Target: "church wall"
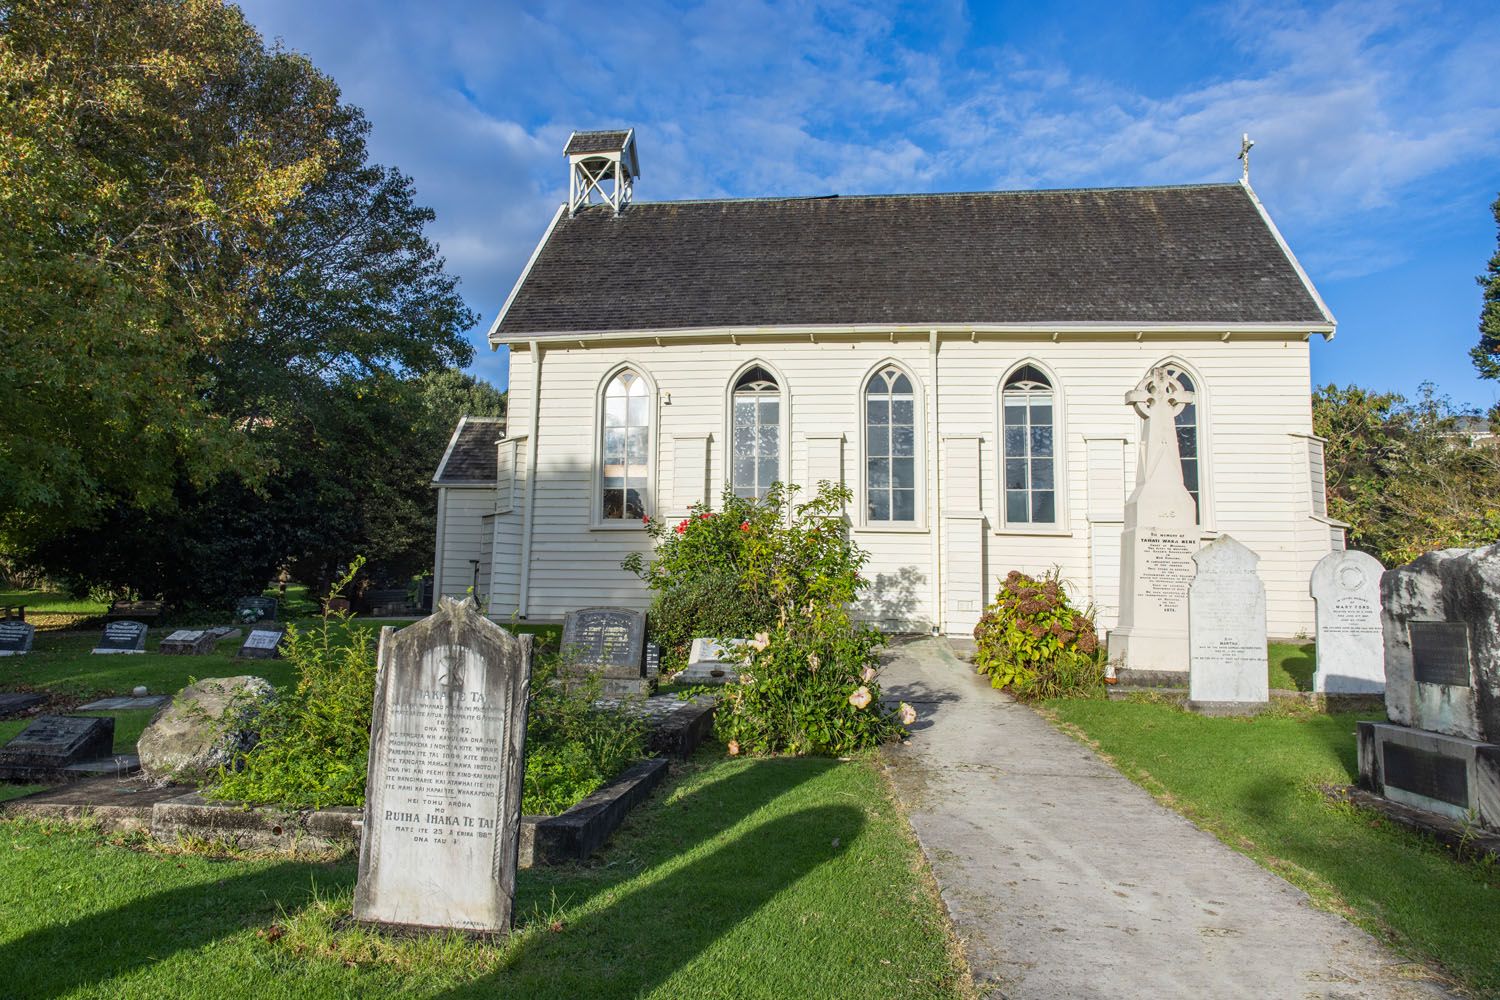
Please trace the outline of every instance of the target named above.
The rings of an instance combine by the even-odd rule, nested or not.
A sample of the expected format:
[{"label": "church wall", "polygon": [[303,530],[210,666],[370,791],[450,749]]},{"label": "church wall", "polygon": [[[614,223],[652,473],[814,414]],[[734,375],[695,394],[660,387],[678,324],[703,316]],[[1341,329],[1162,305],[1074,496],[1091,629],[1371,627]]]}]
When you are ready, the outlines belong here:
[{"label": "church wall", "polygon": [[[692,343],[676,341],[557,346],[545,351],[528,610],[531,620],[559,620],[567,610],[595,603],[646,608],[649,595],[618,563],[631,551],[649,551],[649,539],[637,525],[592,526],[595,413],[602,378],[623,361],[635,363],[656,387],[655,511],[677,517],[710,486],[715,500],[725,477],[726,395],[730,379],[749,361],[764,361],[778,374],[788,406],[788,475],[799,484],[839,475],[859,494],[861,388],[868,373],[885,359],[902,364],[923,389],[925,516],[913,530],[872,530],[856,524],[855,536],[872,557],[866,573],[878,586],[863,611],[893,628],[925,628],[934,621],[934,548],[942,553],[948,631],[967,631],[1004,572],[1058,570],[1081,601],[1098,600],[1109,623],[1118,589],[1118,537],[1124,497],[1132,484],[1141,427],[1123,399],[1155,362],[1179,358],[1201,380],[1206,532],[1227,531],[1261,555],[1272,635],[1291,635],[1313,625],[1306,572],[1328,548],[1327,526],[1311,519],[1303,435],[1311,432],[1307,344],[1297,337],[1195,337],[1064,337],[943,338],[939,352],[938,426],[934,427],[927,337],[870,340],[828,336]],[[1011,529],[1001,524],[996,454],[998,393],[1002,378],[1024,359],[1039,363],[1055,380],[1063,413],[1065,517],[1054,530]],[[517,579],[525,489],[518,488],[514,512],[491,519],[503,533],[494,540],[494,579]],[[532,371],[530,354],[518,348],[512,355],[509,428],[519,436],[530,429]],[[509,614],[492,601],[492,614]],[[460,544],[451,532],[446,549]]]}]

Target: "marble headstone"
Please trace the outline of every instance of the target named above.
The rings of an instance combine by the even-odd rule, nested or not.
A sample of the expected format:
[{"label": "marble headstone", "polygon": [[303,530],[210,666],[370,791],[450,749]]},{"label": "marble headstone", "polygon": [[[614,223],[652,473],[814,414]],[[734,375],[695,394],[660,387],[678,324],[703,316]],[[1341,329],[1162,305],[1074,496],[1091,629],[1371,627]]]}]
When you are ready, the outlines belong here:
[{"label": "marble headstone", "polygon": [[1120,624],[1108,634],[1108,656],[1121,670],[1180,674],[1189,668],[1187,587],[1194,574],[1192,556],[1199,546],[1196,506],[1183,481],[1174,417],[1193,401],[1194,394],[1185,390],[1165,366],[1153,369],[1139,387],[1126,395],[1126,402],[1145,420],[1145,434],[1139,457],[1136,484],[1125,505],[1121,557]]},{"label": "marble headstone", "polygon": [[143,653],[147,634],[147,627],[144,623],[126,620],[108,622],[104,627],[99,644],[91,652],[95,654],[136,654]]},{"label": "marble headstone", "polygon": [[17,620],[0,621],[0,657],[7,656],[24,655],[30,652],[33,646],[35,627],[29,623]]},{"label": "marble headstone", "polygon": [[1491,743],[1500,743],[1500,544],[1474,549],[1449,549],[1427,553],[1407,565],[1387,571],[1381,583],[1387,710],[1390,721],[1419,729]]},{"label": "marble headstone", "polygon": [[79,762],[108,756],[112,753],[115,721],[113,717],[90,717],[43,715],[38,717],[19,734],[0,749],[0,779],[15,780],[48,780],[64,768]]},{"label": "marble headstone", "polygon": [[1337,694],[1378,694],[1385,690],[1384,645],[1380,614],[1380,583],[1385,567],[1369,554],[1353,550],[1338,550],[1325,555],[1315,567],[1310,580],[1310,593],[1316,603],[1316,668],[1313,687],[1315,692]]},{"label": "marble headstone", "polygon": [[1189,706],[1207,711],[1250,710],[1269,701],[1265,588],[1255,569],[1260,557],[1225,533],[1192,556],[1198,569],[1188,591],[1190,653]]},{"label": "marble headstone", "polygon": [[512,635],[480,614],[472,600],[441,599],[434,615],[399,631],[387,625],[381,632],[354,917],[360,921],[420,929],[450,928],[481,935],[506,934],[511,927],[519,846],[527,705],[531,674],[533,637]]},{"label": "marble headstone", "polygon": [[240,658],[250,658],[267,659],[280,657],[279,648],[285,634],[284,628],[278,626],[265,628],[251,628],[237,654]]}]

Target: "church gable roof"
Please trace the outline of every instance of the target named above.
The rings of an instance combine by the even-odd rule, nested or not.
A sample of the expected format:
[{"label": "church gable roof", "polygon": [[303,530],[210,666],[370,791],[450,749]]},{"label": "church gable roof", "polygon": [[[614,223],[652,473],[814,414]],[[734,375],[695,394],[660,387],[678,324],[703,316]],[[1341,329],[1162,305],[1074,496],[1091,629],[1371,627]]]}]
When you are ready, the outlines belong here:
[{"label": "church gable roof", "polygon": [[573,334],[706,328],[991,324],[1298,324],[1331,329],[1332,322],[1249,190],[1239,184],[1172,187],[636,203],[616,215],[603,206],[558,216],[491,332],[494,342]]},{"label": "church gable roof", "polygon": [[498,456],[497,443],[504,433],[504,418],[465,416],[460,419],[433,479],[435,485],[477,485],[494,486],[498,471]]}]

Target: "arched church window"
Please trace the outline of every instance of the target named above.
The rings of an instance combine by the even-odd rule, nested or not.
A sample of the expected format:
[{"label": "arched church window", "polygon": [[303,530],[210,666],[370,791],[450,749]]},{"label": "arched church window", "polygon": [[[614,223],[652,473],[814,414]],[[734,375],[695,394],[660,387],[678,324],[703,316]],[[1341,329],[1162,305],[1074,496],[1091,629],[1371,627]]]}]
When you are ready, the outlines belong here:
[{"label": "arched church window", "polygon": [[867,381],[864,393],[865,415],[865,489],[866,521],[870,523],[914,523],[917,519],[917,491],[916,472],[918,429],[915,392],[910,376],[891,364],[880,368]]},{"label": "arched church window", "polygon": [[1024,364],[1006,378],[1001,391],[1003,426],[1003,499],[1006,524],[1055,524],[1057,520],[1057,478],[1055,436],[1054,389],[1048,377],[1034,365]]},{"label": "arched church window", "polygon": [[736,496],[757,499],[765,497],[779,476],[781,449],[781,390],[774,376],[763,367],[756,364],[741,374],[733,387],[731,440],[732,444],[731,485]]},{"label": "arched church window", "polygon": [[650,503],[649,496],[651,431],[650,396],[645,378],[633,370],[623,369],[608,382],[604,392],[600,447],[601,493],[600,517],[605,520],[639,520],[648,514]]}]

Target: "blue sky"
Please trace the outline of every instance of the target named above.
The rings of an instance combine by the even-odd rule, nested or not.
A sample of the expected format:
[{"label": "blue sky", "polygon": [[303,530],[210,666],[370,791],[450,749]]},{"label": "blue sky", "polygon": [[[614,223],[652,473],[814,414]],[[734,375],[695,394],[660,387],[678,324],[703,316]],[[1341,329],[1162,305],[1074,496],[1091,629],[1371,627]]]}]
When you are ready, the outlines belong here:
[{"label": "blue sky", "polygon": [[1174,4],[1111,2],[896,5],[717,0],[706,3],[460,3],[395,0],[252,0],[241,5],[266,37],[309,55],[373,121],[372,155],[409,173],[438,216],[431,230],[477,314],[475,372],[504,385],[507,359],[483,345],[486,330],[567,187],[562,147],[571,129],[634,125],[642,161],[637,199],[1132,185],[1235,180],[1240,133],[1255,138],[1251,180],[1341,324],[1336,340],[1313,346],[1313,378],[1411,393],[1426,379],[1461,403],[1486,407],[1500,400],[1500,385],[1477,380],[1466,353],[1477,339],[1478,275],[1497,246],[1490,207],[1500,191],[1500,15],[1494,3]]}]

